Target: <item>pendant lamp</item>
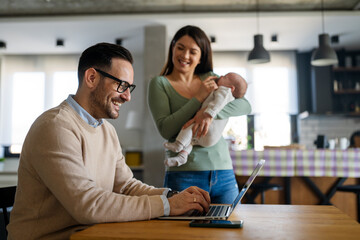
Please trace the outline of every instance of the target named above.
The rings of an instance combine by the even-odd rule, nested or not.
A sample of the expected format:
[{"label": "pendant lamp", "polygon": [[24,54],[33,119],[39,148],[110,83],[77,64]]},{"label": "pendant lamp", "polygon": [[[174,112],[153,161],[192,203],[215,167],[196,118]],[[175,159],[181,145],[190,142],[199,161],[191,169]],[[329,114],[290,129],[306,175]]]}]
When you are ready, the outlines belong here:
[{"label": "pendant lamp", "polygon": [[338,63],[338,59],[335,51],[331,48],[330,43],[330,38],[328,34],[324,32],[324,13],[323,0],[322,1],[322,27],[323,33],[319,35],[319,46],[313,53],[311,59],[311,65],[316,66],[326,66],[333,65]]},{"label": "pendant lamp", "polygon": [[[270,55],[263,46],[263,35],[261,34],[256,34],[254,37],[254,47],[248,56],[248,62],[254,64],[266,63],[270,61]],[[257,0],[256,5],[257,3],[257,30],[259,33],[259,5],[258,0]]]}]

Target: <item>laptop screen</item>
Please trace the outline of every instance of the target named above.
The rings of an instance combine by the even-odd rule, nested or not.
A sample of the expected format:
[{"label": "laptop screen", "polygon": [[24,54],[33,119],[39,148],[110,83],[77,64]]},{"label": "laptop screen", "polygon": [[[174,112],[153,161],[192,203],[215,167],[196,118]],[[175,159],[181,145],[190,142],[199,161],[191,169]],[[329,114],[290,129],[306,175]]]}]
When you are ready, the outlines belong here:
[{"label": "laptop screen", "polygon": [[253,171],[251,175],[246,182],[240,191],[240,192],[232,204],[231,208],[234,209],[236,206],[241,200],[258,174],[258,173],[261,169],[265,162],[265,160],[261,159]]}]

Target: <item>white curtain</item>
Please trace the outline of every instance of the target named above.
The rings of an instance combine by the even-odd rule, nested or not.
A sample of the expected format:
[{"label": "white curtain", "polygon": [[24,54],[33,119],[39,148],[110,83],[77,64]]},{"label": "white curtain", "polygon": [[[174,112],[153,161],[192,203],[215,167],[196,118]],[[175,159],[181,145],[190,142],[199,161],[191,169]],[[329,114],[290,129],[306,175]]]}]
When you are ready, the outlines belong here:
[{"label": "white curtain", "polygon": [[298,114],[298,108],[297,86],[296,67],[296,55],[295,51],[277,51],[273,52],[270,52],[271,60],[269,63],[263,64],[249,64],[247,61],[248,52],[216,52],[213,54],[214,60],[214,68],[245,68],[246,76],[244,76],[248,83],[248,89],[246,97],[250,102],[252,106],[252,114],[264,113],[269,111],[274,112],[278,112],[292,114]]},{"label": "white curtain", "polygon": [[[0,109],[0,144],[5,145],[9,145],[13,143],[12,136],[14,129],[13,125],[17,122],[22,121],[30,126],[34,120],[32,114],[26,113],[33,108],[38,110],[38,107],[32,106],[32,97],[38,97],[43,98],[41,105],[42,111],[54,106],[54,95],[56,84],[59,80],[59,72],[65,73],[76,72],[78,63],[79,55],[24,55],[20,56],[12,55],[7,56],[2,56],[1,61],[1,76],[0,81],[1,91],[0,96],[1,100]],[[22,113],[21,120],[13,121],[14,111]],[[26,76],[27,72],[31,76],[37,77],[37,81],[33,81],[31,77],[27,77],[21,80],[21,76]],[[14,105],[19,106],[20,101],[21,109],[17,106],[15,110]],[[13,97],[16,92],[16,98]],[[28,84],[32,82],[35,84]],[[25,135],[26,133],[20,134]]]}]

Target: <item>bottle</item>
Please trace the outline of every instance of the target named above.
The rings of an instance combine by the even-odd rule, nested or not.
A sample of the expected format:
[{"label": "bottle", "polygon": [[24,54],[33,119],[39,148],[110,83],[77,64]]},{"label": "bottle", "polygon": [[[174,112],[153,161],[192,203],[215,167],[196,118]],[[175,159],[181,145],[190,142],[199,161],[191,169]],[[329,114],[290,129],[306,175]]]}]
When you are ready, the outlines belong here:
[{"label": "bottle", "polygon": [[360,113],[360,106],[358,102],[356,102],[355,107],[355,111],[356,113]]},{"label": "bottle", "polygon": [[334,87],[334,92],[337,92],[338,90],[338,81],[336,80],[334,80],[334,84],[333,89]]},{"label": "bottle", "polygon": [[355,85],[355,90],[360,90],[360,82],[357,82]]},{"label": "bottle", "polygon": [[352,60],[351,56],[346,56],[345,59],[345,67],[349,68],[352,67]]},{"label": "bottle", "polygon": [[349,112],[355,112],[355,102],[350,102],[349,107]]}]

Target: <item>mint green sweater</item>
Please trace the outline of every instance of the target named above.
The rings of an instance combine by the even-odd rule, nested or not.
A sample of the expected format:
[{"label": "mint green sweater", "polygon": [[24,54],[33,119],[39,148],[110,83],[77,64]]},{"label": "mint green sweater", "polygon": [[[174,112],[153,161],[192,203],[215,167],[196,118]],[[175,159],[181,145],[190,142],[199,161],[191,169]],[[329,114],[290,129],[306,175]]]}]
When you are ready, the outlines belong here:
[{"label": "mint green sweater", "polygon": [[[200,108],[201,104],[196,98],[188,99],[180,95],[172,86],[165,76],[158,76],[153,78],[150,82],[148,90],[148,102],[151,113],[158,130],[161,136],[168,141],[173,142],[184,124],[193,117]],[[170,167],[167,171],[196,171],[219,170],[232,169],[232,164],[227,143],[222,137],[218,143],[210,147],[195,146],[189,156],[187,163],[179,167]],[[248,114],[252,111],[249,102],[244,98],[236,99],[225,106],[223,110],[215,117],[218,119],[225,119],[234,116],[239,116]],[[203,80],[210,75],[215,75],[211,72],[199,76]],[[169,150],[167,153],[171,156],[177,155]]]}]

